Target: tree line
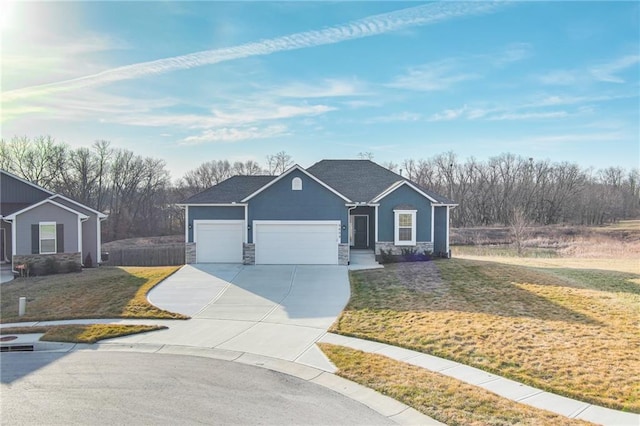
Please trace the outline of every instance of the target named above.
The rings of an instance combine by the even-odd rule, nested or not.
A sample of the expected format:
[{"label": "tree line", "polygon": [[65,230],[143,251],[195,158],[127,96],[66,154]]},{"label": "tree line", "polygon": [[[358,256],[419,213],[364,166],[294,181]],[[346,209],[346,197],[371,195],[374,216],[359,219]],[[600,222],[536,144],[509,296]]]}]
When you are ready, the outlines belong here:
[{"label": "tree line", "polygon": [[[103,227],[103,241],[135,237],[180,234],[184,229],[183,211],[175,205],[192,195],[235,175],[280,174],[293,164],[292,157],[283,151],[266,157],[264,167],[256,161],[232,162],[221,159],[206,161],[173,182],[164,160],[140,156],[127,149],[115,148],[107,141],[98,140],[90,147],[72,148],[48,136],[33,137],[14,137],[10,140],[0,140],[0,168],[50,190],[62,194],[109,215]],[[453,227],[510,224],[515,211],[523,214],[531,223],[544,224],[568,223],[587,224],[600,224],[640,215],[640,174],[638,169],[626,170],[619,167],[611,167],[600,170],[586,169],[572,163],[557,163],[505,154],[482,161],[471,158],[461,161],[451,152],[423,160],[407,159],[400,164],[386,163],[382,165],[421,185],[454,200],[460,205],[452,211]],[[370,153],[360,153],[358,157],[373,159]]]}]

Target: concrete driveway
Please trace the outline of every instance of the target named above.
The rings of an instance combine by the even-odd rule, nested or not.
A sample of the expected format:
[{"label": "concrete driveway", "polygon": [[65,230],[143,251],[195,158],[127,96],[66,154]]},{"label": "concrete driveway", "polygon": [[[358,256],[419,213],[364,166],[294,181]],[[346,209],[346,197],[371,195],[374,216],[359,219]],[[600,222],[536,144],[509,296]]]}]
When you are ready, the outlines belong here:
[{"label": "concrete driveway", "polygon": [[347,268],[343,266],[285,265],[244,266],[239,265],[187,265],[149,293],[149,301],[161,308],[190,315],[193,319],[186,321],[172,321],[169,329],[147,334],[129,336],[111,340],[121,342],[180,345],[212,348],[227,351],[251,353],[305,364],[331,372],[336,370],[315,344],[326,332],[345,306],[350,294]]}]

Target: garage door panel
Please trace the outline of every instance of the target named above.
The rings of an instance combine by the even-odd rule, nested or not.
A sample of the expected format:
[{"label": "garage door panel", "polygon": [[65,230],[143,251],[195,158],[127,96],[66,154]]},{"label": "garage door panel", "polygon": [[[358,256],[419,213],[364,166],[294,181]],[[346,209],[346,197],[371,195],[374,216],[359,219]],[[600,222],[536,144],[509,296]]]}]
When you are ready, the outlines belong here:
[{"label": "garage door panel", "polygon": [[292,222],[285,224],[256,224],[256,263],[263,264],[338,264],[339,225],[335,223],[317,223],[313,224]]},{"label": "garage door panel", "polygon": [[196,224],[196,250],[198,263],[242,263],[242,247],[244,226],[243,223],[205,223]]}]

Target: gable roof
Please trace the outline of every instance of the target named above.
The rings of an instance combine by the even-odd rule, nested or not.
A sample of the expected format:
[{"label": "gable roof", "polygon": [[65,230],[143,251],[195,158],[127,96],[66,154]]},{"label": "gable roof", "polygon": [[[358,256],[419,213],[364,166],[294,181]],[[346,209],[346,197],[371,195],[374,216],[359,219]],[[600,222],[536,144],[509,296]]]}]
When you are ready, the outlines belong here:
[{"label": "gable roof", "polygon": [[393,191],[403,183],[406,182],[429,198],[440,204],[454,204],[454,202],[427,189],[369,160],[322,160],[306,170],[355,202],[370,202],[389,190]]},{"label": "gable roof", "polygon": [[9,221],[13,220],[19,215],[33,209],[38,207],[46,203],[51,204],[62,209],[67,211],[80,217],[80,219],[88,219],[88,216],[71,208],[47,198],[46,199],[22,209],[7,216],[3,218]]},{"label": "gable roof", "polygon": [[292,171],[297,170],[304,174],[308,176],[327,189],[347,202],[351,202],[351,200],[341,193],[337,191],[332,187],[328,185],[323,181],[298,165],[296,164],[290,168],[273,180],[244,198],[242,201],[245,202],[266,189],[292,172]]},{"label": "gable roof", "polygon": [[277,176],[265,175],[255,175],[251,176],[237,175],[223,181],[203,191],[192,196],[180,203],[184,205],[203,204],[220,204],[241,203],[243,199],[274,180]]}]

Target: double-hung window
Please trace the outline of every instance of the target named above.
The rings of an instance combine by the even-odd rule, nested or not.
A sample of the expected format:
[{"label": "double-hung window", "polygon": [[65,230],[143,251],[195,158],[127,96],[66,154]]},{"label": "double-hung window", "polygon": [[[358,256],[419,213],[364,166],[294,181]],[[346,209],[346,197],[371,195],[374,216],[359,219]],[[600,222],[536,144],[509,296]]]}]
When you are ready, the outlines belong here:
[{"label": "double-hung window", "polygon": [[416,246],[416,210],[394,210],[394,219],[395,231],[394,244],[398,246]]},{"label": "double-hung window", "polygon": [[39,250],[40,254],[55,254],[57,246],[56,233],[56,222],[39,222]]}]

